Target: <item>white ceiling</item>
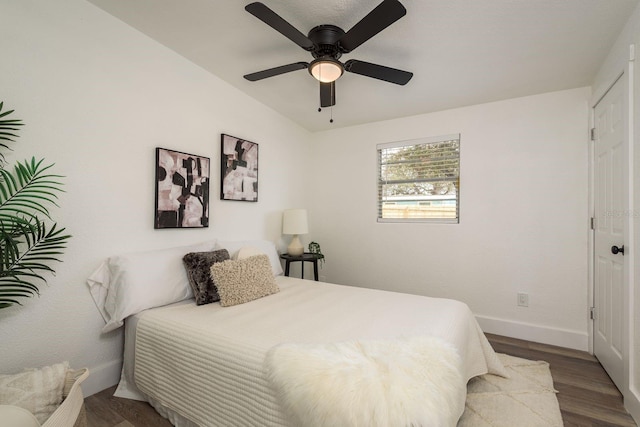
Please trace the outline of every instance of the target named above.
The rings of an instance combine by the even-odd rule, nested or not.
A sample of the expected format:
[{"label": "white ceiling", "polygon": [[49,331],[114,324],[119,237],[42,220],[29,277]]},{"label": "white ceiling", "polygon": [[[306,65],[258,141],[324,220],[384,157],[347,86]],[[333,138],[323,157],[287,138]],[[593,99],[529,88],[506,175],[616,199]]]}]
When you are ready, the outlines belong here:
[{"label": "white ceiling", "polygon": [[[88,0],[96,5],[311,131],[317,131],[529,95],[590,85],[601,63],[639,0],[400,0],[407,10],[407,15],[350,53],[342,56],[341,62],[353,58],[414,72],[414,78],[404,87],[346,72],[336,83],[336,106],[318,113],[319,95],[318,84],[305,69],[255,82],[246,81],[242,75],[285,64],[313,59],[310,54],[244,10],[247,0]],[[334,24],[347,31],[382,0],[262,0],[267,5],[304,34],[318,24]],[[331,112],[335,123],[328,123]]]}]

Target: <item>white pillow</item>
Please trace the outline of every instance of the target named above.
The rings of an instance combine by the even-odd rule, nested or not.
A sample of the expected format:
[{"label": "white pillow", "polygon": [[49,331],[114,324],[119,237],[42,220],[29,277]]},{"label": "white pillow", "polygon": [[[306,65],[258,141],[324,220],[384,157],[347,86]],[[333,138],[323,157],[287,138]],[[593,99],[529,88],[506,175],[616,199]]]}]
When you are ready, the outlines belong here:
[{"label": "white pillow", "polygon": [[87,281],[93,298],[106,323],[103,332],[108,332],[122,326],[125,318],[146,309],[166,305],[193,297],[193,292],[188,280],[182,259],[188,252],[204,252],[213,250],[215,246],[215,240],[195,245],[129,254],[111,257],[94,272]]},{"label": "white pillow", "polygon": [[235,260],[242,260],[253,256],[260,255],[266,255],[262,250],[256,247],[252,246],[243,246],[237,253],[234,259]]},{"label": "white pillow", "polygon": [[268,256],[274,276],[283,275],[282,267],[279,256],[274,243],[267,240],[249,240],[245,241],[217,241],[217,249],[227,249],[231,259],[238,259],[238,252],[245,247],[245,251],[251,250],[253,253],[257,250]]},{"label": "white pillow", "polygon": [[14,405],[26,409],[35,416],[40,424],[44,423],[58,407],[62,402],[66,374],[69,367],[68,361],[37,369],[29,369],[17,374],[9,375],[0,375],[0,402],[5,405]]}]

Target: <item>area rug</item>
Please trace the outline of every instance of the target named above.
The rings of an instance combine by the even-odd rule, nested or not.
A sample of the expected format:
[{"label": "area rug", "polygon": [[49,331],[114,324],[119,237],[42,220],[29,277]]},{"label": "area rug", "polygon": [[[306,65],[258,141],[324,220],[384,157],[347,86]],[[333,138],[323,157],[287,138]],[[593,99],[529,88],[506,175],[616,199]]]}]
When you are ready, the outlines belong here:
[{"label": "area rug", "polygon": [[474,378],[468,383],[466,405],[464,412],[458,423],[458,427],[544,427],[548,426],[563,427],[563,422],[551,376],[548,363],[543,361],[532,361],[502,354],[498,354],[509,374],[509,379],[489,374]]}]

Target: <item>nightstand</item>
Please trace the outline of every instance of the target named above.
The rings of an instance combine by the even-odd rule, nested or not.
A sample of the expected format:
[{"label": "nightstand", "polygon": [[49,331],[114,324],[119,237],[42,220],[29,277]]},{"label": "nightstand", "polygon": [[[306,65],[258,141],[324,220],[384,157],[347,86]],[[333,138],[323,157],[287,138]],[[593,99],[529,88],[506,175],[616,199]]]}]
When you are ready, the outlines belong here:
[{"label": "nightstand", "polygon": [[302,262],[301,274],[301,278],[304,279],[304,262],[312,262],[314,269],[314,280],[318,282],[318,260],[325,258],[323,254],[309,253],[306,252],[301,255],[297,256],[286,254],[279,255],[281,259],[285,260],[285,276],[289,276],[291,262]]}]

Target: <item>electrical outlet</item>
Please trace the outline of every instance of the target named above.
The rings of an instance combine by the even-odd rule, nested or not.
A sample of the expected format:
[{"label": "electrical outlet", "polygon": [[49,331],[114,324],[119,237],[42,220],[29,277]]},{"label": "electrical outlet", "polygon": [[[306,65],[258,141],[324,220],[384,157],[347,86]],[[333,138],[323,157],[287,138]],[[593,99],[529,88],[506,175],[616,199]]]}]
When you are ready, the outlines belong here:
[{"label": "electrical outlet", "polygon": [[528,307],[529,303],[529,295],[526,293],[518,293],[517,296],[517,305],[520,306],[524,307]]}]

